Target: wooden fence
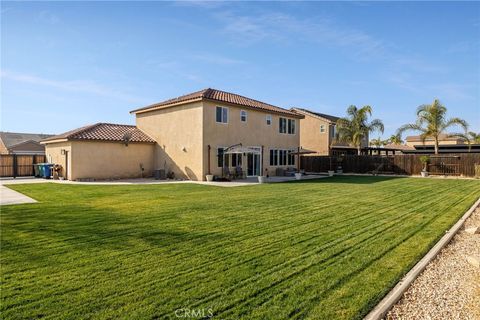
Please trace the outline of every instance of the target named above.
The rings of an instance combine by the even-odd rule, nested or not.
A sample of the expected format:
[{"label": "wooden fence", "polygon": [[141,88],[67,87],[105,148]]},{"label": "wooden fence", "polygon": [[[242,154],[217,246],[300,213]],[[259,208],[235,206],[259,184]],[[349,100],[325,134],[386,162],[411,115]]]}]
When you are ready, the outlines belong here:
[{"label": "wooden fence", "polygon": [[31,176],[35,176],[34,166],[32,165],[39,163],[45,163],[46,159],[45,155],[22,155],[12,154],[6,155],[2,154],[0,157],[0,177],[10,177]]},{"label": "wooden fence", "polygon": [[[403,155],[385,156],[349,155],[341,157],[319,156],[301,156],[301,168],[307,172],[326,172],[329,170],[336,170],[340,165],[345,173],[371,173],[376,172],[380,174],[420,175],[423,166],[420,160],[421,155],[414,154],[412,155]],[[480,153],[451,154],[429,155],[430,161],[428,168],[429,174],[434,175],[450,175],[472,177],[476,176],[475,169],[475,165],[480,167]]]}]

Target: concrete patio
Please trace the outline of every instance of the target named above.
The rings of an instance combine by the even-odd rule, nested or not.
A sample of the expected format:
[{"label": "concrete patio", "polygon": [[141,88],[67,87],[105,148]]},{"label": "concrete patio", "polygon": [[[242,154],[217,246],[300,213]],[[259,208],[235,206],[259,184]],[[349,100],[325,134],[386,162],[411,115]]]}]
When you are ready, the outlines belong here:
[{"label": "concrete patio", "polygon": [[[202,181],[180,180],[156,180],[152,178],[125,179],[117,180],[109,180],[99,181],[83,182],[64,180],[57,180],[27,177],[24,178],[8,179],[0,179],[0,185],[2,185],[36,183],[50,183],[69,184],[92,185],[123,185],[146,184],[161,184],[184,183],[189,183],[214,186],[227,187],[235,187],[253,185],[259,185],[257,177],[252,177],[230,181],[216,181],[210,182]],[[296,181],[295,177],[274,176],[266,179],[266,183],[279,183],[283,182]],[[329,176],[323,175],[304,175],[301,180],[308,180],[326,178]]]},{"label": "concrete patio", "polygon": [[37,201],[31,198],[20,193],[3,186],[4,185],[0,185],[0,205],[11,205],[16,204],[33,203],[37,202]]}]

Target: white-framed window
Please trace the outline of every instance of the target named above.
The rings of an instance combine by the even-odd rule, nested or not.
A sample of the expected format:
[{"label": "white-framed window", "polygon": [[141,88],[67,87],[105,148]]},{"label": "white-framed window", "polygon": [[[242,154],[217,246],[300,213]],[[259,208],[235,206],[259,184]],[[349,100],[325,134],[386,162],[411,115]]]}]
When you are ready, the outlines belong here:
[{"label": "white-framed window", "polygon": [[272,123],[272,115],[266,115],[266,123],[267,125],[271,125]]},{"label": "white-framed window", "polygon": [[293,119],[279,118],[279,132],[282,133],[291,134],[295,134],[296,121]]},{"label": "white-framed window", "polygon": [[296,151],[293,149],[290,150],[288,150],[288,163],[286,164],[291,165],[295,165],[295,156],[292,152]]},{"label": "white-framed window", "polygon": [[243,110],[240,111],[240,116],[241,122],[247,122],[247,111]]},{"label": "white-framed window", "polygon": [[228,109],[227,107],[223,107],[217,106],[216,109],[216,122],[219,123],[228,123]]},{"label": "white-framed window", "polygon": [[325,126],[326,125],[322,124],[320,126],[320,133],[325,133],[326,131]]},{"label": "white-framed window", "polygon": [[232,154],[231,155],[231,165],[233,168],[237,167],[241,167],[242,165],[242,154],[236,153]]},{"label": "white-framed window", "polygon": [[278,166],[295,165],[295,155],[291,154],[291,152],[295,150],[293,149],[270,149],[270,166]]},{"label": "white-framed window", "polygon": [[335,125],[331,125],[330,128],[330,134],[332,138],[335,138]]},{"label": "white-framed window", "polygon": [[287,119],[285,118],[280,117],[279,120],[279,132],[282,133],[286,133],[287,131]]},{"label": "white-framed window", "polygon": [[296,121],[293,119],[288,119],[288,131],[287,129],[288,134],[295,134],[295,129]]}]

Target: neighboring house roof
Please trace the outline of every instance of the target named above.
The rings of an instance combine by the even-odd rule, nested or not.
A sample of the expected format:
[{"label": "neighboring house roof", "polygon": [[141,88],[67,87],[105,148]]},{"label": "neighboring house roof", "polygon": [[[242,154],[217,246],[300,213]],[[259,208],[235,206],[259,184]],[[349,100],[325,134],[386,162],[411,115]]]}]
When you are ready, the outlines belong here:
[{"label": "neighboring house roof", "polygon": [[318,118],[322,118],[320,119],[325,120],[330,123],[336,123],[339,118],[339,117],[329,115],[312,111],[307,109],[294,107],[294,108],[289,109],[292,111],[300,113],[300,114],[312,116]]},{"label": "neighboring house roof", "polygon": [[60,140],[83,140],[106,141],[124,141],[126,134],[130,136],[129,142],[135,142],[154,143],[155,141],[135,126],[131,125],[104,123],[98,123],[86,126],[66,132],[62,134],[51,137],[42,141],[44,143],[48,143],[49,141]]},{"label": "neighboring house roof", "polygon": [[205,100],[215,101],[234,104],[264,111],[283,114],[294,117],[301,118],[298,114],[288,110],[269,104],[256,100],[236,94],[210,88],[209,88],[181,96],[176,98],[157,103],[131,111],[131,113],[138,113],[150,111],[196,101]]},{"label": "neighboring house roof", "polygon": [[406,150],[415,150],[415,148],[411,146],[409,146],[402,144],[388,144],[384,146],[384,147],[388,149],[395,149],[403,151]]},{"label": "neighboring house roof", "polygon": [[[439,137],[439,141],[464,141],[466,140],[460,137],[450,136],[447,134],[440,134]],[[422,140],[419,134],[415,136],[408,136],[406,137],[406,141],[411,142],[421,142]],[[425,141],[432,141],[435,139],[432,137],[426,137]]]},{"label": "neighboring house roof", "polygon": [[0,132],[0,138],[7,149],[13,146],[15,146],[27,141],[32,141],[39,142],[42,140],[54,136],[50,134],[42,134],[24,133],[4,132]]}]

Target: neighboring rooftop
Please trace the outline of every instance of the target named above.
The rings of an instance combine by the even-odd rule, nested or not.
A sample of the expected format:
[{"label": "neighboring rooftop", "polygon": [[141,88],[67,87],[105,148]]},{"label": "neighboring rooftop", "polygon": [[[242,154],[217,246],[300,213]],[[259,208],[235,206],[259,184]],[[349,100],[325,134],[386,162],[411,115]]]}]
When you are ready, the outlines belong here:
[{"label": "neighboring rooftop", "polygon": [[[440,134],[439,137],[439,141],[466,141],[463,138],[455,136],[450,136],[447,134]],[[422,140],[419,134],[414,136],[408,136],[406,137],[406,141],[411,142],[421,142]],[[424,140],[427,141],[432,141],[434,140],[433,137],[428,137]]]},{"label": "neighboring rooftop", "polygon": [[295,107],[290,109],[292,111],[297,112],[304,115],[309,115],[314,117],[318,117],[328,121],[328,122],[332,123],[336,123],[339,118],[339,117],[334,116],[316,112],[302,108],[299,108]]},{"label": "neighboring rooftop", "polygon": [[41,141],[44,142],[59,140],[82,140],[105,141],[125,141],[125,137],[129,137],[129,142],[139,142],[154,143],[155,141],[135,126],[131,125],[104,123],[98,123],[86,126],[66,132],[62,134],[50,137]]},{"label": "neighboring rooftop", "polygon": [[195,101],[206,100],[215,101],[234,104],[249,107],[255,109],[261,109],[259,110],[283,114],[295,117],[300,117],[300,115],[289,110],[246,97],[236,94],[210,88],[208,88],[203,90],[191,93],[161,102],[157,103],[138,109],[131,111],[131,113],[140,113],[168,107],[175,105],[187,103]]},{"label": "neighboring rooftop", "polygon": [[0,138],[5,146],[7,148],[29,141],[39,142],[42,140],[54,136],[51,134],[47,134],[25,133],[4,132],[0,132]]}]

